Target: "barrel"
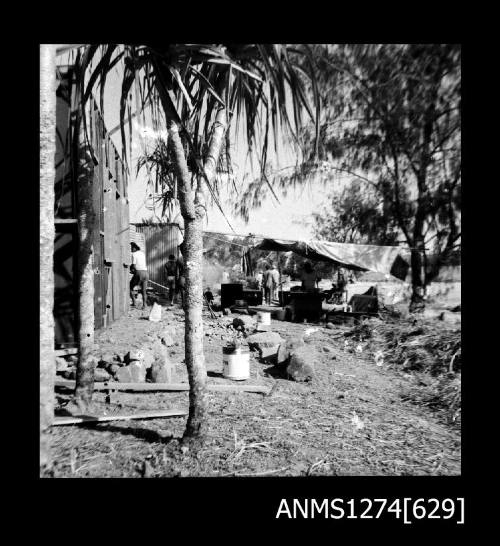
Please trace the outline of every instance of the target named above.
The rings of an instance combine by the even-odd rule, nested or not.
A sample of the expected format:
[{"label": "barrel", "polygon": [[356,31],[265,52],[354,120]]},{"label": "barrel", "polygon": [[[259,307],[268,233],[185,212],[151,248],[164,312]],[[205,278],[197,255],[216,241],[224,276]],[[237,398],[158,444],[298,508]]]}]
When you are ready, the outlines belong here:
[{"label": "barrel", "polygon": [[222,308],[229,308],[234,304],[236,299],[242,299],[243,295],[243,287],[241,283],[223,283],[221,286],[221,304]]},{"label": "barrel", "polygon": [[245,380],[250,377],[249,350],[240,347],[235,349],[234,347],[223,347],[223,373],[224,377],[234,380]]}]

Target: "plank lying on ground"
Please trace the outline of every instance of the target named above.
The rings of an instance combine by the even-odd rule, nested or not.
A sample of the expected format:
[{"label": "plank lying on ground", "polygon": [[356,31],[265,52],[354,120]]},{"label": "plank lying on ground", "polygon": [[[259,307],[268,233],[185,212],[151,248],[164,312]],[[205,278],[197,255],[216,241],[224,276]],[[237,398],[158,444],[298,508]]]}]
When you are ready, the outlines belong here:
[{"label": "plank lying on ground", "polygon": [[[150,391],[171,391],[175,392],[182,391],[189,391],[189,383],[132,383],[110,382],[96,382],[94,385],[94,390],[102,391],[106,391],[110,390],[143,392]],[[237,385],[215,384],[208,384],[206,388],[210,391],[223,392],[250,392],[267,394],[270,390],[268,386],[254,385]],[[75,381],[71,380],[55,380],[55,387],[75,388]]]},{"label": "plank lying on ground", "polygon": [[101,422],[121,420],[140,419],[149,419],[186,416],[187,412],[183,410],[175,410],[170,410],[156,411],[125,415],[92,416],[90,415],[59,417],[55,417],[53,424],[54,426],[61,425],[68,425],[84,423]]}]

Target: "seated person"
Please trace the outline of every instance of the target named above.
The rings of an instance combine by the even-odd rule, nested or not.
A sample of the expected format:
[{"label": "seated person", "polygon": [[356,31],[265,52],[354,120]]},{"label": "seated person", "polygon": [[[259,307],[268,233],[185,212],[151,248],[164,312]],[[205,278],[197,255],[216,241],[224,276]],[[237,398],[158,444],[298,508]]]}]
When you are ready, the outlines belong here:
[{"label": "seated person", "polygon": [[305,262],[304,265],[303,270],[301,275],[302,287],[305,291],[315,291],[316,287],[317,280],[317,276],[310,262]]}]

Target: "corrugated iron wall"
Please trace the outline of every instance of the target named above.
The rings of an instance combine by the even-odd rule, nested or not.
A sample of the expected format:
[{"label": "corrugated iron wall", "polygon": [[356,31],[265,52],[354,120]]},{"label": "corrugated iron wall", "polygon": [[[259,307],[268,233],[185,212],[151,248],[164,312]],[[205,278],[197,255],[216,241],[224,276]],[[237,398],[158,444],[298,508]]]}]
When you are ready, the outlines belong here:
[{"label": "corrugated iron wall", "polygon": [[[76,261],[78,257],[78,240],[76,198],[78,187],[75,179],[79,176],[91,176],[93,180],[93,201],[96,217],[93,234],[94,302],[95,329],[104,327],[125,313],[129,307],[129,266],[130,262],[129,207],[127,191],[128,179],[126,170],[105,127],[103,119],[93,98],[89,100],[87,111],[88,141],[84,137],[83,128],[78,135],[74,133],[74,124],[71,120],[70,113],[78,113],[78,106],[75,102],[73,73],[70,68],[67,73],[62,75],[58,91],[57,114],[58,143],[56,157],[57,170],[55,184],[56,196],[55,211],[56,237],[56,251],[54,257],[54,268],[56,279],[54,314],[56,322],[56,346],[74,345],[77,341],[78,291],[76,273]],[[75,155],[81,157],[85,150],[91,153],[94,161],[86,162],[83,168],[76,168]]]},{"label": "corrugated iron wall", "polygon": [[[178,224],[144,224],[136,223],[135,226],[138,233],[144,234],[145,240],[147,262],[149,279],[166,287],[166,277],[164,267],[169,255],[172,254],[177,258],[179,254],[178,246],[182,243],[183,237]],[[153,288],[160,290],[158,286],[153,285]]]},{"label": "corrugated iron wall", "polygon": [[104,125],[104,121],[95,101],[91,97],[89,108],[90,135],[91,145],[98,162],[94,170],[95,197],[94,202],[98,220],[95,227],[94,261],[96,300],[95,313],[96,329],[106,326],[127,312],[129,307],[130,251],[129,220],[128,181],[126,169]]},{"label": "corrugated iron wall", "polygon": [[[129,229],[130,243],[135,242],[144,252],[146,248],[145,237],[144,233],[138,232],[136,228],[135,224],[130,224]],[[130,262],[131,260],[131,255],[130,257]]]}]

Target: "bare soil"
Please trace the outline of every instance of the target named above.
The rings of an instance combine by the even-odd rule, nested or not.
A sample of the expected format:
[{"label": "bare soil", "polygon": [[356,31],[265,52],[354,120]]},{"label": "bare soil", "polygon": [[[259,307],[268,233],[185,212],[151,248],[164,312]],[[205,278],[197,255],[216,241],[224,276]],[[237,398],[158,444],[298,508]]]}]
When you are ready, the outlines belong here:
[{"label": "bare soil", "polygon": [[[449,424],[440,413],[411,402],[405,395],[414,380],[410,375],[377,363],[368,349],[359,353],[345,343],[345,325],[331,330],[321,325],[273,321],[271,329],[285,338],[303,336],[307,329],[318,328],[305,338],[316,351],[315,376],[311,383],[297,383],[286,378],[273,363],[260,361],[256,353],[251,354],[251,377],[245,383],[272,386],[271,394],[209,392],[210,407],[207,439],[196,453],[180,447],[179,441],[185,427],[185,418],[173,418],[53,427],[54,477],[155,477],[190,476],[413,475],[459,475],[461,471],[461,441],[459,428]],[[164,309],[161,323],[151,323],[142,311],[134,309],[96,337],[96,341],[102,349],[124,354],[133,347],[146,346],[167,329],[175,332],[176,344],[169,349],[176,373],[175,382],[188,381],[184,364],[183,313],[178,307]],[[129,413],[145,410],[178,408],[188,410],[188,393],[117,393],[107,405],[104,393],[95,392],[95,409],[98,414]],[[222,377],[222,347],[232,337],[227,325],[229,317],[213,319],[206,315],[205,323],[205,355],[209,383],[233,383]],[[57,391],[57,398],[62,404],[70,398],[71,392]]]}]

